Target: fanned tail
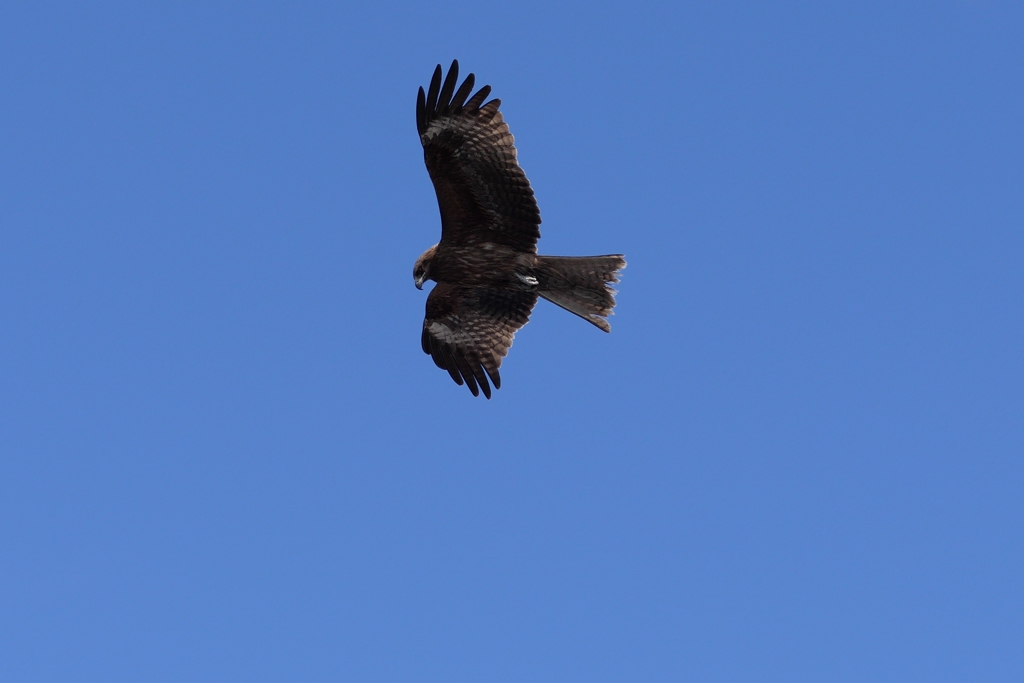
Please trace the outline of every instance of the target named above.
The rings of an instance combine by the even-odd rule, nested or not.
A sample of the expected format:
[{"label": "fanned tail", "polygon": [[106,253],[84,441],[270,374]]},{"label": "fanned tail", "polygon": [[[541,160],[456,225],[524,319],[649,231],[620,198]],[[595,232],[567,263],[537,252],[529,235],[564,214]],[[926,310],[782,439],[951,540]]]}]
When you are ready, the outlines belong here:
[{"label": "fanned tail", "polygon": [[615,291],[610,285],[619,281],[619,272],[627,265],[623,255],[603,255],[605,256],[573,257],[539,256],[537,269],[538,291],[541,297],[581,317],[606,332],[610,332],[610,325],[605,317],[610,316],[615,305]]}]

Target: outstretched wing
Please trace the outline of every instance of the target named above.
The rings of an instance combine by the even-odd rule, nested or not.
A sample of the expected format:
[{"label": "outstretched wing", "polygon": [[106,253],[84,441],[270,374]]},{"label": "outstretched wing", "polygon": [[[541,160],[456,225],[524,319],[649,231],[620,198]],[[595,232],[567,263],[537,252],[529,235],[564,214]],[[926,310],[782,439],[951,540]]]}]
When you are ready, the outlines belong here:
[{"label": "outstretched wing", "polygon": [[494,242],[535,254],[539,236],[540,213],[530,184],[518,163],[514,140],[499,110],[500,100],[494,99],[482,105],[492,88],[486,85],[470,98],[475,76],[471,73],[455,92],[459,66],[456,59],[442,85],[442,70],[439,64],[433,75],[428,92],[419,89],[417,105],[417,125],[427,168],[435,188],[441,213],[443,243],[468,245],[483,242]]},{"label": "outstretched wing", "polygon": [[488,399],[492,396],[488,376],[496,389],[500,387],[499,368],[512,343],[515,332],[526,323],[538,296],[531,292],[484,288],[470,288],[438,283],[428,297],[421,341],[424,352],[431,355],[437,366],[448,371],[458,385],[467,384],[474,397],[478,395],[478,385]]}]

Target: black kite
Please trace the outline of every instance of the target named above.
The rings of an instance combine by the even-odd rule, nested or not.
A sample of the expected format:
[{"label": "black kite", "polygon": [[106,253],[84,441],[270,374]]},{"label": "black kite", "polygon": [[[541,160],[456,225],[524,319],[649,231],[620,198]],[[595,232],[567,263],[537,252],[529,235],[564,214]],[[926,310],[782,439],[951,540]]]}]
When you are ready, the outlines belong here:
[{"label": "black kite", "polygon": [[626,266],[623,256],[559,257],[537,255],[540,214],[531,186],[519,164],[513,137],[499,110],[499,99],[483,103],[492,89],[486,85],[470,97],[475,77],[471,73],[457,90],[458,63],[454,60],[442,86],[442,67],[437,65],[427,92],[419,88],[416,112],[417,126],[428,172],[435,188],[441,215],[442,234],[440,242],[427,250],[414,264],[414,280],[418,289],[429,279],[437,283],[428,296],[421,341],[423,350],[460,385],[466,384],[475,397],[481,389],[487,398],[492,397],[488,379],[500,389],[499,368],[517,330],[525,325],[539,296],[579,316],[608,333],[611,327],[606,319],[616,302],[610,283],[618,282],[618,271]]}]

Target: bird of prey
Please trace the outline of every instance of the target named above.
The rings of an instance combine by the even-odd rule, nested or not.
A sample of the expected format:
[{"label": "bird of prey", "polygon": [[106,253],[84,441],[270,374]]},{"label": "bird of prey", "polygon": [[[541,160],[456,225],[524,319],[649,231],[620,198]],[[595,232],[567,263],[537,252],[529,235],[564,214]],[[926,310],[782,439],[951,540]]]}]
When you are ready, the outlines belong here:
[{"label": "bird of prey", "polygon": [[499,109],[500,99],[485,100],[492,89],[486,85],[470,97],[475,80],[471,73],[457,89],[458,64],[454,60],[442,85],[442,66],[436,67],[427,92],[419,88],[416,110],[417,127],[428,172],[435,188],[441,216],[441,240],[416,259],[413,276],[419,290],[428,279],[437,282],[427,298],[421,341],[423,351],[459,385],[466,384],[474,396],[492,397],[488,379],[500,389],[499,368],[518,329],[525,325],[539,296],[579,316],[604,331],[610,333],[609,317],[615,304],[613,287],[626,263],[623,256],[559,257],[537,255],[540,214],[531,186],[518,162],[514,139]]}]

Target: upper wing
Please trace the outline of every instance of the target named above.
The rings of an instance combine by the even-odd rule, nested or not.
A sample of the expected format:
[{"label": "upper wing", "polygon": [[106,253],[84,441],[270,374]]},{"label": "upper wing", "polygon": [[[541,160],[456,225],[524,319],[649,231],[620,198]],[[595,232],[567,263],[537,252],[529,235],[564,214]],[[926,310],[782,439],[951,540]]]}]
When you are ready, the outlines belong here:
[{"label": "upper wing", "polygon": [[469,244],[488,241],[506,245],[527,252],[535,253],[539,236],[540,213],[530,184],[518,163],[514,140],[499,110],[500,100],[494,99],[481,106],[491,89],[486,85],[466,101],[474,85],[474,75],[470,74],[455,93],[459,63],[455,60],[442,86],[440,64],[435,70],[427,93],[419,89],[417,105],[417,124],[426,164],[438,198],[442,223],[442,242]]},{"label": "upper wing", "polygon": [[428,297],[421,341],[423,351],[431,356],[437,366],[448,371],[455,382],[461,386],[465,381],[474,396],[478,395],[478,385],[488,399],[492,396],[487,379],[488,375],[496,388],[500,388],[499,366],[512,343],[515,332],[526,323],[538,296],[531,292],[484,288],[468,288],[439,282]]}]

